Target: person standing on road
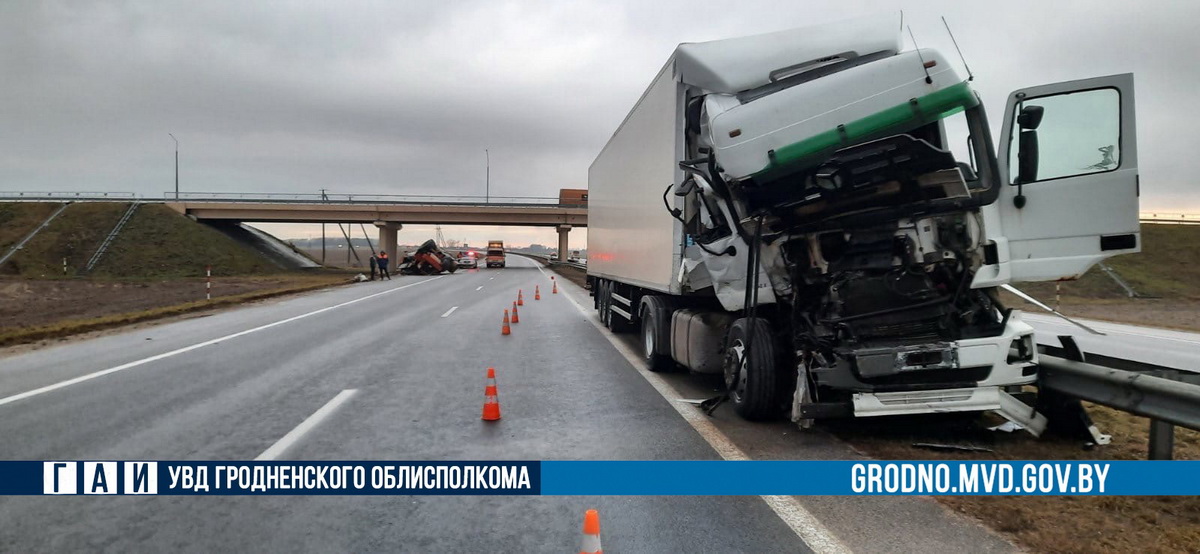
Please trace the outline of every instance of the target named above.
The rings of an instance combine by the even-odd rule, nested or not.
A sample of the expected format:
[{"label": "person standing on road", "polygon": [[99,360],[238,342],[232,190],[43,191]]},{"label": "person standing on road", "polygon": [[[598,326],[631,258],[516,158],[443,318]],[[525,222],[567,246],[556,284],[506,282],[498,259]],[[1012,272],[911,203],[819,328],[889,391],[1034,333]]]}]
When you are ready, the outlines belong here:
[{"label": "person standing on road", "polygon": [[388,269],[389,261],[388,254],[384,251],[380,251],[377,261],[380,275],[380,280],[382,280],[386,277],[389,281],[391,278]]},{"label": "person standing on road", "polygon": [[376,280],[377,264],[377,258],[373,255],[369,257],[370,279],[372,281]]}]

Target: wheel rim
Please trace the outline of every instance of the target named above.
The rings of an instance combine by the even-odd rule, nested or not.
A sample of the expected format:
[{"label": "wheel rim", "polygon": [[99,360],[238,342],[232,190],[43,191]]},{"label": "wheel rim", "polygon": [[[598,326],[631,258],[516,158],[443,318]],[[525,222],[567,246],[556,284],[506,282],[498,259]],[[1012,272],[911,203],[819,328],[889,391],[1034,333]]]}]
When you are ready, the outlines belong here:
[{"label": "wheel rim", "polygon": [[654,336],[654,321],[648,312],[643,320],[644,357],[648,360],[652,358],[655,353]]},{"label": "wheel rim", "polygon": [[745,346],[741,339],[737,339],[729,348],[726,356],[725,371],[725,383],[731,399],[736,403],[740,403],[743,398],[746,386],[747,372],[747,361],[744,356]]},{"label": "wheel rim", "polygon": [[605,282],[601,287],[600,312],[600,317],[601,323],[607,326],[610,313],[609,308],[609,285]]}]

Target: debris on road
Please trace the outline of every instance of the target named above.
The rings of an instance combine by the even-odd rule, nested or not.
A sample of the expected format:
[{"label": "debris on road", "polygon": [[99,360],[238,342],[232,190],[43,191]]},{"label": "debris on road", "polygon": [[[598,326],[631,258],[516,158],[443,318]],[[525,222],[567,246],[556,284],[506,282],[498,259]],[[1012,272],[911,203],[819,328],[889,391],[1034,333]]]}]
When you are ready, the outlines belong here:
[{"label": "debris on road", "polygon": [[930,443],[913,443],[913,447],[939,451],[983,452],[994,452],[991,448],[969,445]]},{"label": "debris on road", "polygon": [[1024,430],[1024,427],[1012,421],[1007,421],[1001,424],[986,428],[990,431],[1010,433],[1018,431]]}]

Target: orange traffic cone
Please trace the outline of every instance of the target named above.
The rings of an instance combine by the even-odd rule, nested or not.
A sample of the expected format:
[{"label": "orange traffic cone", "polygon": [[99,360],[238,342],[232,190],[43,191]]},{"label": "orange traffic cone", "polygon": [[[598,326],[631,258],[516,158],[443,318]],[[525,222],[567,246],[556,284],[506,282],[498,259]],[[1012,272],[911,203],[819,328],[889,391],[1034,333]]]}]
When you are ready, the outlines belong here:
[{"label": "orange traffic cone", "polygon": [[523,300],[523,295],[521,290],[519,288],[517,303],[518,306],[522,306],[524,305]]},{"label": "orange traffic cone", "polygon": [[511,322],[513,324],[519,323],[519,317],[517,308],[517,304],[514,302],[513,304]]},{"label": "orange traffic cone", "polygon": [[557,294],[557,288],[556,281],[554,281],[552,286],[553,286],[552,290],[552,294]]},{"label": "orange traffic cone", "polygon": [[583,526],[583,535],[582,544],[580,550],[581,554],[602,554],[600,535],[600,525],[598,511],[594,509],[586,510]]},{"label": "orange traffic cone", "polygon": [[494,368],[489,367],[487,371],[487,382],[485,388],[485,398],[482,411],[482,420],[487,421],[496,421],[501,419],[500,405],[498,399]]},{"label": "orange traffic cone", "polygon": [[535,285],[535,300],[540,300],[540,287],[539,287]]},{"label": "orange traffic cone", "polygon": [[511,332],[510,324],[509,313],[506,308],[504,312],[504,317],[503,321],[501,335],[509,335]]}]

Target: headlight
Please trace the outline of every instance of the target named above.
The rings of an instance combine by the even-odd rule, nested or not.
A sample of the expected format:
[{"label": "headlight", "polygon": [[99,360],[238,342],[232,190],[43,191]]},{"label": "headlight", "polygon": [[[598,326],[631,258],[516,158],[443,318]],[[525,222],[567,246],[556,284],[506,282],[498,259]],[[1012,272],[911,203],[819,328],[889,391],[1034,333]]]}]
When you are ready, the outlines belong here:
[{"label": "headlight", "polygon": [[1012,341],[1007,359],[1007,363],[1012,364],[1033,361],[1036,351],[1032,334],[1028,334],[1016,338]]}]

